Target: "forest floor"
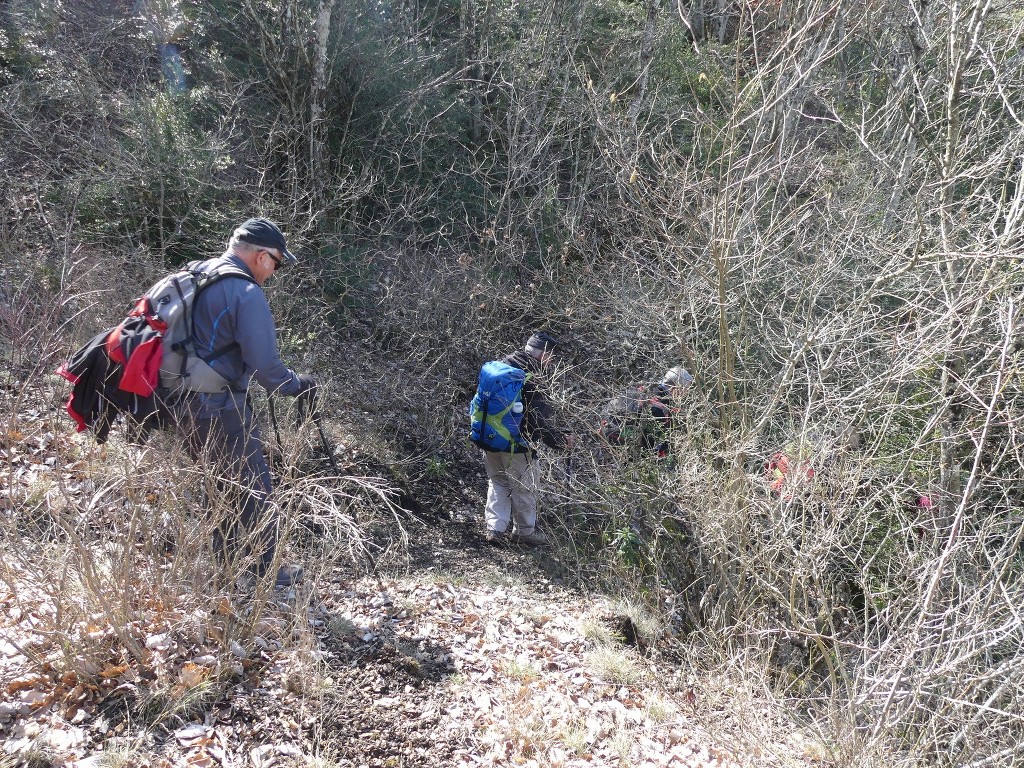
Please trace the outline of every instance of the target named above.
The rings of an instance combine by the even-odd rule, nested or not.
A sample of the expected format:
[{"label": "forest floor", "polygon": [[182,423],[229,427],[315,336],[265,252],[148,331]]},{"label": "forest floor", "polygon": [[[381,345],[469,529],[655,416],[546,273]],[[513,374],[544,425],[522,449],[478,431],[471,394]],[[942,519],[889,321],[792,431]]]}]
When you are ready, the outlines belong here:
[{"label": "forest floor", "polygon": [[[405,488],[408,547],[400,561],[368,573],[349,564],[305,564],[313,575],[301,588],[247,604],[243,599],[165,604],[157,594],[139,621],[119,627],[85,617],[77,628],[48,602],[47,577],[0,568],[0,766],[267,768],[293,766],[391,768],[402,766],[788,766],[829,764],[827,750],[723,663],[708,662],[699,670],[681,662],[680,645],[691,639],[673,635],[634,607],[572,585],[555,548],[497,548],[484,542],[481,510],[486,481],[479,466],[452,467],[462,482],[433,478]],[[15,511],[62,462],[50,415],[19,400],[20,413],[5,426],[0,507]],[[232,636],[222,628],[245,625],[250,631]]]}]

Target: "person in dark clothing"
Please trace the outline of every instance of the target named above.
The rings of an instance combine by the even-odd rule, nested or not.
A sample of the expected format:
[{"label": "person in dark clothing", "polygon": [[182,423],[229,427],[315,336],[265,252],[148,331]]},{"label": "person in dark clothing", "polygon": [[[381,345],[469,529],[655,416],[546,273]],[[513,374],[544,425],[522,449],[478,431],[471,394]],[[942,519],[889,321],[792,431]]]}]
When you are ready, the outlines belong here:
[{"label": "person in dark clothing", "polygon": [[[510,542],[533,546],[545,543],[546,537],[537,528],[538,497],[540,476],[535,449],[531,447],[529,451],[516,453],[483,451],[484,463],[489,482],[485,513],[487,541],[496,544]],[[502,361],[529,374],[522,390],[524,413],[522,434],[532,446],[540,441],[554,450],[572,450],[576,437],[556,428],[554,410],[544,393],[541,381],[544,371],[550,368],[558,342],[548,334],[537,332],[530,336],[524,348],[505,357]]]},{"label": "person in dark clothing", "polygon": [[681,405],[693,384],[693,376],[681,366],[674,366],[667,371],[661,381],[654,387],[649,403],[649,411],[653,422],[654,428],[650,436],[654,451],[659,458],[663,458],[670,453],[670,444],[669,433],[673,427],[679,426]]},{"label": "person in dark clothing", "polygon": [[[229,499],[231,510],[220,520],[214,534],[213,551],[223,565],[243,565],[255,578],[263,578],[274,563],[280,520],[268,503],[272,488],[270,473],[247,392],[253,377],[270,393],[314,399],[318,385],[311,376],[297,374],[280,361],[274,321],[262,286],[281,266],[298,262],[287,249],[282,231],[268,220],[256,218],[247,220],[234,231],[224,255],[206,262],[200,268],[211,269],[227,262],[251,275],[255,282],[240,276],[227,276],[198,293],[193,306],[193,340],[196,351],[230,384],[217,393],[186,392],[173,407],[178,428],[192,458],[209,464],[217,477],[217,490]],[[285,587],[302,581],[302,567],[283,565],[276,572],[275,585]]]},{"label": "person in dark clothing", "polygon": [[599,433],[604,442],[612,446],[638,445],[644,455],[652,453],[659,458],[665,458],[670,452],[669,435],[671,428],[677,424],[680,405],[693,382],[693,377],[682,367],[676,366],[668,370],[659,383],[642,387],[635,386],[610,401],[603,411]]}]

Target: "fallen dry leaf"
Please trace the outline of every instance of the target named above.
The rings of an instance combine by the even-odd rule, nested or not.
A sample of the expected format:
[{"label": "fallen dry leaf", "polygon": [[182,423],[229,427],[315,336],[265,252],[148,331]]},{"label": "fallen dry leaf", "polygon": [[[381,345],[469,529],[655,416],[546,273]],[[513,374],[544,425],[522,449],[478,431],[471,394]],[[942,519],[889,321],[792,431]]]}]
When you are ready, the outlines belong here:
[{"label": "fallen dry leaf", "polygon": [[35,675],[14,679],[9,683],[6,690],[9,695],[13,695],[17,692],[33,688],[37,683],[41,682],[41,678]]},{"label": "fallen dry leaf", "polygon": [[123,665],[112,665],[105,668],[99,675],[102,678],[107,680],[117,678],[129,669],[129,665],[125,664]]},{"label": "fallen dry leaf", "polygon": [[211,671],[209,667],[203,666],[190,662],[185,662],[179,672],[179,680],[181,685],[187,688],[194,688],[205,682]]},{"label": "fallen dry leaf", "polygon": [[174,732],[174,736],[182,746],[191,747],[205,746],[213,742],[213,731],[210,727],[198,724],[193,724],[177,730]]},{"label": "fallen dry leaf", "polygon": [[205,750],[200,749],[199,751],[190,754],[186,756],[185,761],[186,765],[196,768],[211,768],[219,763],[215,757]]}]

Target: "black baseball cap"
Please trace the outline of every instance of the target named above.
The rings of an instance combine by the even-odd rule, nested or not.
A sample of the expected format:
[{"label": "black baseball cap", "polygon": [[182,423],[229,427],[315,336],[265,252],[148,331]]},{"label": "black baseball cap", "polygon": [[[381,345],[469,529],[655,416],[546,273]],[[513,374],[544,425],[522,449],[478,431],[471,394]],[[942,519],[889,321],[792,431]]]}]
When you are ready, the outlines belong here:
[{"label": "black baseball cap", "polygon": [[556,339],[546,332],[538,331],[532,334],[526,343],[526,349],[546,353],[552,352],[558,347],[559,343]]},{"label": "black baseball cap", "polygon": [[283,233],[274,223],[264,218],[251,218],[243,223],[236,229],[235,234],[239,240],[254,245],[277,249],[282,255],[286,263],[292,265],[297,264],[297,258],[286,248],[285,237]]}]

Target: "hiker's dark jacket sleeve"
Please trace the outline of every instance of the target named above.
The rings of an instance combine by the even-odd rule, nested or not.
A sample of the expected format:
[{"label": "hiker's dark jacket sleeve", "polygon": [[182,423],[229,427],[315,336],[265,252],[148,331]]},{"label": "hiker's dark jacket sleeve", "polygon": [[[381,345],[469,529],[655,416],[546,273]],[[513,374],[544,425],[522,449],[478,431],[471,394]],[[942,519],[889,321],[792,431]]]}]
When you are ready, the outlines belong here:
[{"label": "hiker's dark jacket sleeve", "polygon": [[117,370],[112,366],[105,350],[106,339],[112,329],[107,329],[94,337],[76,352],[56,372],[74,385],[66,404],[66,411],[76,423],[78,433],[93,427],[98,443],[105,443],[113,417],[108,402],[104,396],[111,375]]},{"label": "hiker's dark jacket sleeve", "polygon": [[675,404],[673,399],[667,394],[656,388],[648,401],[650,413],[654,420],[662,426],[666,428],[672,427],[679,409]]},{"label": "hiker's dark jacket sleeve", "polygon": [[524,385],[522,395],[525,408],[525,435],[531,442],[539,440],[552,449],[563,451],[566,447],[566,434],[557,428],[555,411],[543,391],[543,384],[538,381],[541,375],[540,365],[535,359],[524,351],[520,350],[506,357],[503,361],[531,374]]},{"label": "hiker's dark jacket sleeve", "polygon": [[[232,384],[234,391],[245,391],[252,376],[271,393],[295,396],[301,388],[297,375],[281,361],[278,350],[276,329],[266,296],[259,285],[239,277],[225,277],[204,289],[197,297],[194,308],[193,338],[197,353],[206,359],[217,356],[208,363]],[[239,258],[231,256],[221,258],[244,270],[249,271]]]}]

